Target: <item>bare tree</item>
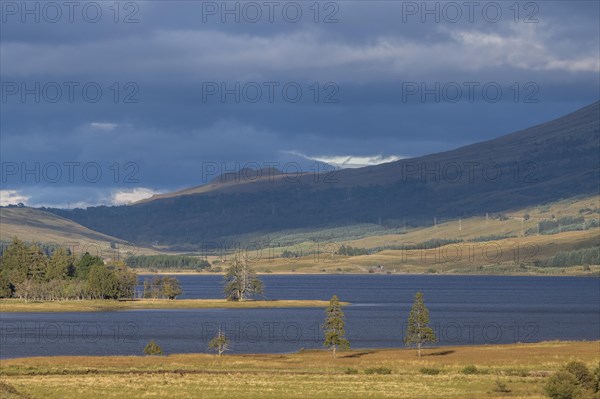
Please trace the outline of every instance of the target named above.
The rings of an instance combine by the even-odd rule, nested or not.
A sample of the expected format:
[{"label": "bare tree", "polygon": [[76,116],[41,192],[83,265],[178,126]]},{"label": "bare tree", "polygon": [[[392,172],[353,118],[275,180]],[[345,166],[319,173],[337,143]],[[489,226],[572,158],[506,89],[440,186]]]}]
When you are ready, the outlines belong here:
[{"label": "bare tree", "polygon": [[229,350],[229,340],[224,333],[223,334],[219,328],[219,331],[216,336],[209,341],[208,348],[212,350],[216,350],[217,351],[219,356],[221,356],[225,351]]},{"label": "bare tree", "polygon": [[262,294],[263,292],[263,285],[261,280],[257,276],[255,271],[249,266],[247,261],[236,258],[233,263],[229,268],[225,276],[225,285],[224,290],[228,300],[237,301],[242,301],[251,295]]}]

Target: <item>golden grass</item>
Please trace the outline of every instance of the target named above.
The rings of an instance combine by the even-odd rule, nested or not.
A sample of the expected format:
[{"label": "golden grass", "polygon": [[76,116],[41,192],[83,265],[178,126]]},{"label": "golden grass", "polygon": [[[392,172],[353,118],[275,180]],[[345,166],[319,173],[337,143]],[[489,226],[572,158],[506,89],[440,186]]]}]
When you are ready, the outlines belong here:
[{"label": "golden grass", "polygon": [[[583,198],[575,198],[506,212],[506,221],[482,216],[438,222],[437,226],[410,229],[404,234],[379,235],[333,243],[330,248],[343,244],[366,249],[386,246],[417,245],[432,239],[459,239],[465,241],[429,250],[386,250],[370,255],[349,257],[323,254],[306,256],[293,260],[276,257],[259,259],[253,263],[258,271],[278,273],[364,273],[379,265],[384,266],[385,272],[400,273],[424,273],[433,270],[439,273],[480,274],[549,275],[600,275],[600,265],[592,266],[591,272],[580,267],[560,268],[539,268],[531,266],[532,260],[545,259],[562,250],[569,250],[598,245],[600,234],[600,227],[582,231],[573,231],[550,235],[539,235],[523,236],[524,231],[536,227],[539,221],[566,216],[582,216],[588,219],[599,219],[600,195]],[[299,251],[315,250],[315,243],[305,242],[293,247],[280,247],[273,253],[278,257],[283,250]],[[479,237],[509,235],[515,237],[485,242],[471,242]],[[531,217],[527,220],[522,220],[525,214]],[[520,267],[521,263],[527,264],[525,268]]]},{"label": "golden grass", "polygon": [[[558,251],[597,245],[600,234],[600,227],[583,231],[572,231],[557,234],[510,238],[485,242],[463,242],[426,250],[384,250],[374,254],[350,257],[337,255],[310,255],[292,261],[281,258],[263,259],[256,261],[253,265],[258,271],[287,272],[292,270],[299,273],[338,272],[364,273],[379,265],[383,266],[385,271],[397,273],[424,273],[432,269],[440,273],[465,273],[516,274],[599,275],[600,267],[594,265],[590,271],[585,271],[582,267],[562,268],[541,268],[532,266],[532,261],[551,257]],[[371,239],[383,239],[388,236],[380,236]],[[520,264],[526,265],[521,269]],[[417,240],[412,242],[424,242]]]},{"label": "golden grass", "polygon": [[[600,360],[600,341],[586,342],[549,342],[530,344],[448,347],[426,349],[422,358],[417,357],[412,349],[369,349],[341,352],[335,360],[328,351],[304,351],[299,353],[279,355],[231,355],[183,354],[160,357],[47,357],[4,360],[0,362],[0,374],[2,381],[35,398],[175,398],[260,398],[458,398],[543,397],[542,387],[546,376],[571,360],[582,361],[594,368]],[[372,367],[386,367],[392,370],[390,375],[366,375],[364,370]],[[497,379],[505,383],[511,391],[508,395],[492,392]],[[479,370],[478,374],[464,375],[461,371],[464,366],[474,364]],[[423,375],[419,370],[424,367],[436,368],[442,371],[437,375]],[[348,367],[357,370],[358,374],[345,374]]]},{"label": "golden grass", "polygon": [[[27,301],[16,299],[0,299],[0,312],[86,312],[140,309],[194,309],[217,308],[277,308],[300,307],[327,307],[330,302],[319,300],[249,300],[241,302],[228,301],[224,299],[184,299],[178,300],[154,299],[125,300],[121,301],[113,300],[76,300],[54,301]],[[345,305],[349,303],[341,302]]]}]

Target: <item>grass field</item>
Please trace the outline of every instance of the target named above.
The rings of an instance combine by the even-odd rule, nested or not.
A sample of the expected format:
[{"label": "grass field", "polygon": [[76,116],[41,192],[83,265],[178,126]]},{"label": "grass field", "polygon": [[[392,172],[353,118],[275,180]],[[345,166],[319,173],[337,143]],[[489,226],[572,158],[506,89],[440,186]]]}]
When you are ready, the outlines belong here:
[{"label": "grass field", "polygon": [[[276,257],[259,259],[251,263],[257,271],[286,272],[292,271],[302,273],[334,272],[365,273],[381,264],[384,272],[401,273],[424,273],[433,272],[449,274],[512,274],[599,275],[600,268],[594,264],[588,271],[580,267],[558,268],[544,268],[532,266],[533,261],[550,257],[562,250],[568,250],[599,245],[600,227],[584,231],[571,231],[557,234],[509,238],[484,242],[461,242],[425,250],[418,249],[414,250],[390,249],[368,255],[354,256],[344,256],[333,254],[307,255],[293,260]],[[403,241],[418,243],[426,240],[415,239]],[[385,237],[373,237],[365,240],[379,240]]]},{"label": "grass field", "polygon": [[[600,245],[600,227],[582,231],[570,231],[549,235],[523,235],[529,229],[535,229],[539,221],[569,216],[598,220],[600,216],[600,196],[577,198],[506,212],[502,218],[493,215],[447,220],[438,217],[436,226],[409,228],[401,234],[392,228],[388,234],[383,228],[361,238],[343,239],[343,228],[299,234],[291,233],[277,235],[277,242],[286,243],[286,237],[297,244],[290,246],[283,245],[261,250],[252,250],[248,255],[257,271],[279,273],[366,273],[380,265],[378,272],[404,273],[481,274],[541,275],[600,275],[600,265],[591,265],[589,270],[580,266],[561,268],[543,268],[533,266],[534,261],[550,258],[559,252]],[[349,257],[335,254],[336,249],[343,245],[369,249],[408,245],[418,245],[432,239],[447,239],[464,241],[427,250],[385,249],[373,254]],[[304,254],[300,258],[288,259],[280,257],[284,250]],[[320,242],[309,241],[297,242],[299,237],[319,237]],[[346,236],[351,237],[356,235],[352,226],[348,226]],[[496,240],[482,241],[484,237],[497,236]],[[331,234],[332,239],[326,239],[327,232]],[[524,220],[526,214],[529,218]]]},{"label": "grass field", "polygon": [[[299,353],[276,355],[230,355],[185,354],[162,357],[54,357],[2,360],[0,367],[0,398],[33,398],[56,399],[83,398],[89,399],[168,398],[398,398],[543,398],[543,383],[548,376],[570,360],[583,361],[592,369],[600,360],[600,341],[587,342],[550,342],[531,344],[494,345],[432,348],[425,350],[422,358],[417,357],[414,350],[403,349],[376,350],[370,349],[341,352],[335,360],[328,351],[304,351]],[[493,392],[497,381],[505,383],[510,392],[505,393]],[[366,374],[369,368],[388,368],[391,374]],[[474,364],[477,371],[473,374],[464,374],[463,367]],[[439,370],[439,375],[429,375],[422,372],[423,368]]]},{"label": "grass field", "polygon": [[121,301],[115,300],[76,300],[54,301],[27,301],[16,299],[0,299],[0,312],[84,312],[107,311],[138,309],[191,309],[214,308],[275,308],[298,307],[328,307],[329,301],[313,300],[249,300],[241,302],[228,301],[224,299],[185,299],[177,300],[155,299],[125,300]]}]

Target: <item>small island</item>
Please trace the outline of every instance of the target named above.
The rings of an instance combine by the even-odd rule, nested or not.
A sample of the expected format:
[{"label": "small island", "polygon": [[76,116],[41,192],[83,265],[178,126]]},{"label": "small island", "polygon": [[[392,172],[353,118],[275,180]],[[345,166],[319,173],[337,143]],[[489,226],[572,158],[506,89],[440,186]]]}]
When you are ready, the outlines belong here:
[{"label": "small island", "polygon": [[143,289],[139,288],[137,275],[124,262],[116,261],[105,262],[99,257],[86,253],[78,257],[73,256],[67,248],[47,248],[26,243],[15,237],[0,258],[0,312],[87,312],[156,309],[256,308],[328,307],[328,300],[264,300],[264,287],[256,273],[245,260],[235,258],[224,277],[224,299],[176,299],[184,292],[176,278],[167,276],[145,279],[142,283]]}]

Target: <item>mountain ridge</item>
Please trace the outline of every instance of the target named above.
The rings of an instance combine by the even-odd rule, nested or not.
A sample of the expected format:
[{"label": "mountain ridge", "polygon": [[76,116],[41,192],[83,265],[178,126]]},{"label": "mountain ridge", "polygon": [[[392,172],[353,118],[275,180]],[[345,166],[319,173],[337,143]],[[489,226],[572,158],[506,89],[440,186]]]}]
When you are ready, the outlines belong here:
[{"label": "mountain ridge", "polygon": [[[269,173],[264,178],[249,177],[244,179],[245,169],[239,169],[237,178],[239,181],[232,182],[226,178],[224,182],[221,176],[233,174],[223,174],[216,177],[207,184],[160,195],[138,202],[145,203],[154,200],[176,197],[182,195],[222,192],[239,192],[258,191],[266,189],[276,189],[282,186],[299,185],[305,185],[314,189],[337,187],[350,187],[362,185],[383,184],[394,183],[393,177],[385,176],[392,169],[402,169],[402,165],[412,165],[432,160],[439,163],[439,158],[444,157],[447,163],[466,158],[464,154],[474,150],[479,150],[488,146],[488,150],[498,163],[498,146],[517,138],[522,139],[516,144],[523,145],[540,144],[527,142],[527,138],[535,140],[540,138],[540,129],[546,138],[554,137],[558,134],[564,134],[566,129],[571,129],[576,122],[576,128],[582,128],[581,121],[589,127],[597,127],[600,110],[600,102],[596,102],[567,115],[523,129],[492,139],[441,152],[374,165],[359,168],[334,170],[319,174],[305,172],[298,178],[295,174],[277,173]],[[319,179],[323,180],[322,184],[311,184],[311,180]],[[369,174],[368,178],[359,179],[355,176]],[[411,176],[401,176],[406,179]],[[472,154],[465,155],[473,158]],[[406,175],[408,171],[402,172]]]},{"label": "mountain ridge", "polygon": [[580,195],[597,195],[600,181],[600,101],[565,116],[491,140],[436,154],[355,169],[346,169],[318,174],[303,174],[295,178],[287,176],[262,181],[216,184],[206,187],[200,192],[169,196],[128,206],[116,207],[94,207],[83,210],[49,210],[94,230],[139,243],[159,243],[167,245],[187,244],[197,246],[209,241],[230,240],[236,237],[287,229],[372,223],[395,226],[407,219],[414,225],[425,225],[438,216],[455,217],[498,212]]}]

